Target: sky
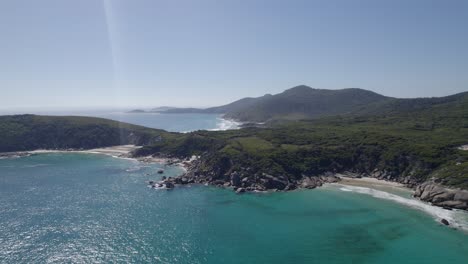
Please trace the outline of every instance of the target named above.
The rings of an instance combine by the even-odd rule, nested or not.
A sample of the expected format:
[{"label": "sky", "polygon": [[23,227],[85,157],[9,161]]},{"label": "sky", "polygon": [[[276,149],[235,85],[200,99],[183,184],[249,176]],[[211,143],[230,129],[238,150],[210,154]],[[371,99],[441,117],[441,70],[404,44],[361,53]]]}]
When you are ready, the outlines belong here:
[{"label": "sky", "polygon": [[422,97],[443,96],[468,90],[468,1],[446,0],[442,1],[422,0],[341,0],[305,1],[283,0],[185,0],[78,0],[1,0],[0,8],[0,108],[111,107],[195,106],[199,107],[219,105],[244,97],[278,93],[293,86],[304,84],[315,88],[332,89],[355,87],[371,90],[392,97]]}]

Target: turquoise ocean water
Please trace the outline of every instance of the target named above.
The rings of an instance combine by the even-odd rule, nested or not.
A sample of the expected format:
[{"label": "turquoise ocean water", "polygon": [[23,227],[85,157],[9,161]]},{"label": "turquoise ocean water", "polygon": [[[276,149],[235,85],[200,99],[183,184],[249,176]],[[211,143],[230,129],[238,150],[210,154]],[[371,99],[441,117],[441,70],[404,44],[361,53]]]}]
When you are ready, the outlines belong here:
[{"label": "turquoise ocean water", "polygon": [[221,114],[194,114],[190,113],[186,114],[172,114],[150,113],[128,113],[129,109],[124,110],[120,109],[103,109],[99,110],[56,110],[44,111],[32,110],[28,111],[24,110],[20,111],[10,111],[0,110],[0,115],[25,114],[51,115],[66,116],[70,115],[79,116],[88,116],[104,118],[125,122],[148,127],[162,129],[173,132],[187,132],[197,130],[218,130],[235,129],[239,127],[239,123],[223,119]]},{"label": "turquoise ocean water", "polygon": [[[203,186],[182,187],[171,191],[146,188],[145,181],[162,177],[155,172],[162,165],[154,164],[150,165],[101,155],[68,153],[64,154],[42,154],[21,158],[0,160],[0,263],[149,263],[401,263],[465,263],[468,255],[468,234],[439,225],[430,215],[402,204],[360,193],[344,191],[338,185],[314,190],[283,193],[236,195],[231,191]],[[182,173],[178,167],[165,167],[167,176]]]},{"label": "turquoise ocean water", "polygon": [[[0,263],[302,263],[465,263],[468,258],[468,234],[464,231],[448,228],[438,223],[439,217],[445,217],[461,225],[468,224],[466,214],[431,207],[411,198],[408,192],[388,188],[379,190],[339,185],[330,185],[318,189],[281,193],[236,195],[231,191],[205,186],[181,187],[171,191],[149,189],[144,181],[160,179],[156,169],[165,166],[158,164],[147,164],[95,154],[53,153],[19,158],[0,160]],[[218,127],[217,116],[195,116],[180,117],[193,121],[197,126],[171,124],[170,117],[164,125],[176,132],[200,128],[211,129]],[[154,128],[161,119],[136,115],[127,121],[134,123],[151,123]],[[179,175],[182,171],[176,167],[165,167],[165,176]],[[201,125],[195,118],[212,120]]]}]

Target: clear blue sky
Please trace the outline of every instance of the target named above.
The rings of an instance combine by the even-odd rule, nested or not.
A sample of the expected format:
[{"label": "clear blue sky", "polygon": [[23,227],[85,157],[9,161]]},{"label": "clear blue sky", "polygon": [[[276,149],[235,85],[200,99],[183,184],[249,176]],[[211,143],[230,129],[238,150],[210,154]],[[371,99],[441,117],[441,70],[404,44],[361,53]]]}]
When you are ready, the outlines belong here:
[{"label": "clear blue sky", "polygon": [[333,1],[215,0],[211,1],[143,0],[83,0],[75,1],[53,0],[1,0],[0,5],[0,108],[33,107],[155,106],[164,105],[189,106],[206,106],[222,104],[242,97],[276,93],[293,86],[303,84],[318,88],[335,89],[349,87],[358,87],[397,97],[442,96],[468,90],[468,1],[443,0]]}]

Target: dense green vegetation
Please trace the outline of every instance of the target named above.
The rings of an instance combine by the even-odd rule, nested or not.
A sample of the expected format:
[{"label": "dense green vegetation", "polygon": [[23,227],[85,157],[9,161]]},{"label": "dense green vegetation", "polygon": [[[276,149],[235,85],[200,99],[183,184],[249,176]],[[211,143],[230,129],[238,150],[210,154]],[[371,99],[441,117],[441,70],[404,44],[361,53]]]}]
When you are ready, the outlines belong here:
[{"label": "dense green vegetation", "polygon": [[[422,98],[420,104],[407,105],[405,111],[393,111],[394,107],[384,106],[390,111],[356,116],[346,115],[311,120],[279,122],[268,128],[245,128],[240,130],[215,132],[201,131],[176,136],[172,138],[141,149],[140,154],[158,153],[164,155],[183,157],[202,154],[203,166],[199,173],[214,173],[220,175],[248,168],[251,175],[266,173],[274,175],[285,175],[290,178],[300,178],[304,175],[316,175],[326,172],[337,172],[350,171],[410,183],[417,183],[436,176],[444,184],[468,188],[468,152],[456,149],[459,145],[468,144],[468,94],[462,94],[448,100],[440,100],[435,103]],[[407,104],[399,102],[400,108]]]},{"label": "dense green vegetation", "polygon": [[[202,156],[196,173],[214,178],[221,177],[237,172],[248,177],[267,174],[295,180],[328,172],[350,172],[399,181],[413,185],[434,177],[443,184],[468,189],[468,151],[458,150],[459,146],[468,144],[468,92],[441,98],[403,99],[388,98],[361,90],[346,89],[338,92],[337,98],[341,98],[343,91],[348,94],[347,98],[353,101],[349,94],[364,93],[364,99],[354,100],[353,108],[368,100],[372,101],[351,113],[297,121],[288,119],[274,118],[264,128],[252,127],[228,131],[200,131],[184,134],[167,132],[98,118],[80,117],[57,117],[28,115],[0,117],[0,152],[39,149],[82,149],[125,144],[145,145],[135,155],[159,155],[185,158],[194,155]],[[284,93],[293,98],[311,88],[297,87]],[[273,96],[269,95],[261,99],[269,101]],[[239,104],[251,104],[250,99]]]},{"label": "dense green vegetation", "polygon": [[391,99],[373,92],[361,89],[353,88],[337,90],[315,89],[302,85],[287,90],[281,93],[266,97],[260,98],[253,104],[246,107],[236,109],[225,113],[227,117],[243,121],[256,122],[263,122],[275,119],[287,119],[292,120],[316,118],[320,117],[351,113],[366,107],[374,103],[382,102]]},{"label": "dense green vegetation", "polygon": [[220,113],[225,114],[225,117],[246,122],[276,122],[279,120],[291,120],[314,119],[334,116],[339,115],[345,116],[392,115],[403,115],[409,112],[420,111],[435,109],[446,104],[455,104],[460,103],[467,93],[462,93],[444,97],[436,98],[427,98],[401,99],[383,96],[374,92],[356,88],[350,88],[338,90],[314,89],[304,85],[300,85],[287,90],[281,93],[273,95],[268,94],[264,96],[255,98],[244,98],[226,105],[204,109],[188,108],[174,108],[162,112],[169,113]]},{"label": "dense green vegetation", "polygon": [[304,85],[299,85],[276,95],[267,94],[263,96],[254,98],[244,98],[222,106],[208,108],[204,109],[190,108],[174,108],[162,112],[167,113],[215,113],[224,114],[228,118],[249,122],[261,122],[279,119],[296,120],[306,118],[314,118],[339,114],[344,114],[358,111],[372,104],[392,99],[373,92],[361,89],[353,88],[338,90],[314,89]]},{"label": "dense green vegetation", "polygon": [[132,144],[141,145],[154,143],[163,138],[172,136],[171,134],[161,130],[156,130],[105,119],[88,117],[54,116],[17,115],[15,116],[0,116],[0,152],[21,151],[39,149],[86,149],[109,146],[127,144]]}]

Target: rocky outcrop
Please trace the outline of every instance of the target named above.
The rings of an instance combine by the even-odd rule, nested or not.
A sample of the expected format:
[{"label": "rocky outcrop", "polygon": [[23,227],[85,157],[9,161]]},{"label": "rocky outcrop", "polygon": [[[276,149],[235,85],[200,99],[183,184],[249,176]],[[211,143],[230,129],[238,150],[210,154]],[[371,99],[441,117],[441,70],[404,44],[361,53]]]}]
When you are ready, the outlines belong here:
[{"label": "rocky outcrop", "polygon": [[291,179],[284,175],[273,175],[266,173],[256,173],[252,172],[251,168],[241,168],[237,170],[230,169],[229,166],[205,171],[199,170],[202,165],[200,161],[194,161],[188,167],[186,173],[178,177],[163,177],[160,182],[148,182],[154,188],[163,188],[170,189],[175,185],[182,185],[195,183],[209,185],[231,189],[237,193],[252,192],[277,191],[288,191],[300,188],[311,189],[321,186],[325,183],[339,182],[340,178],[331,173],[326,173],[322,175],[308,176],[303,175],[300,179]]},{"label": "rocky outcrop", "polygon": [[304,177],[300,182],[300,187],[302,188],[309,189],[313,189],[321,186],[325,183],[332,183],[340,181],[340,178],[335,175],[321,175],[323,176],[313,177]]},{"label": "rocky outcrop", "polygon": [[421,199],[423,201],[430,202],[431,204],[449,209],[453,208],[456,209],[468,210],[468,190],[450,189],[432,181],[429,181],[417,186],[415,189],[414,197]]},{"label": "rocky outcrop", "polygon": [[32,155],[28,152],[3,152],[5,153],[0,153],[0,159],[15,158],[23,157]]},{"label": "rocky outcrop", "polygon": [[457,209],[468,210],[468,191],[457,189],[450,189],[434,181],[424,182],[421,177],[417,177],[418,173],[425,169],[422,165],[415,163],[401,174],[399,174],[395,171],[389,171],[369,168],[362,170],[357,169],[340,171],[336,170],[315,175],[306,175],[294,176],[281,174],[277,175],[266,167],[259,170],[248,164],[244,163],[239,164],[231,160],[222,158],[218,159],[214,156],[207,155],[203,158],[194,160],[186,164],[187,172],[179,177],[171,178],[163,178],[162,181],[149,184],[155,188],[165,188],[170,189],[177,185],[183,185],[195,183],[214,186],[231,189],[237,193],[252,192],[277,191],[288,191],[298,189],[313,189],[321,186],[326,183],[332,183],[340,181],[340,177],[352,177],[357,178],[364,177],[368,177],[401,183],[408,187],[415,189],[414,196],[434,205],[450,209]]}]

